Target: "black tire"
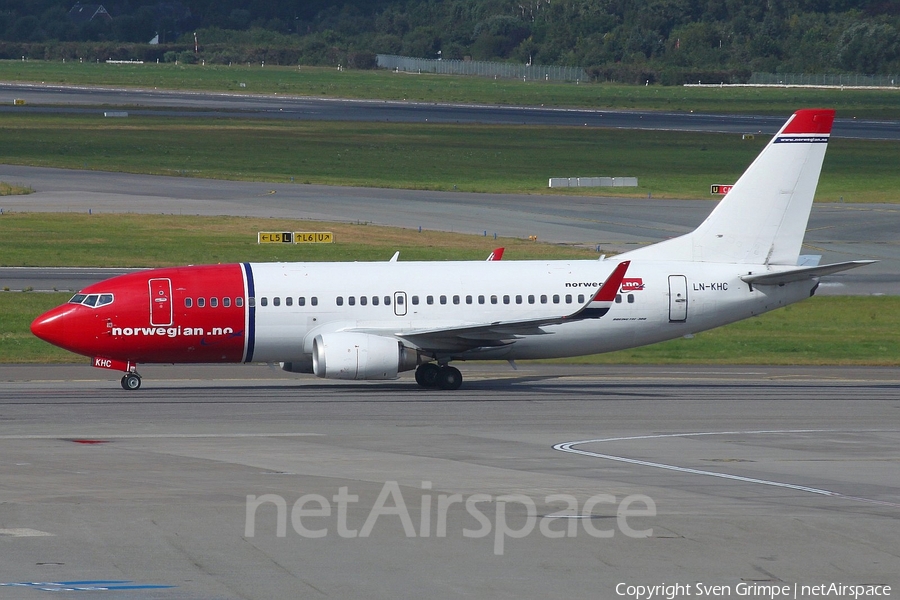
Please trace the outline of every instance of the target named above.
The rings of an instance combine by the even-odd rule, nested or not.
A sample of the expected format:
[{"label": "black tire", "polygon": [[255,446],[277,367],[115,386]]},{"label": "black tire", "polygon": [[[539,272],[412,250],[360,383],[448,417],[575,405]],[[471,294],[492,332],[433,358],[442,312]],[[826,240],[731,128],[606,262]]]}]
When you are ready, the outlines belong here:
[{"label": "black tire", "polygon": [[141,380],[140,376],[134,373],[123,375],[121,382],[123,388],[130,391],[139,389],[141,385]]},{"label": "black tire", "polygon": [[444,366],[439,369],[437,380],[437,385],[440,389],[447,390],[456,390],[461,386],[463,378],[460,371],[454,367],[448,366]]},{"label": "black tire", "polygon": [[421,386],[425,388],[434,388],[438,386],[437,380],[441,368],[436,363],[426,363],[421,365],[416,369],[415,376],[416,382]]}]

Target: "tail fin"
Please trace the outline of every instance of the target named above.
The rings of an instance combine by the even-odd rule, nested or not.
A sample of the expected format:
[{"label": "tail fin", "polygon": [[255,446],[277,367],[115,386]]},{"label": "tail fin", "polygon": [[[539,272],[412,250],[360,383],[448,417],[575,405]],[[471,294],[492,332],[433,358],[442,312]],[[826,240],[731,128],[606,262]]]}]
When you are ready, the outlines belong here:
[{"label": "tail fin", "polygon": [[780,265],[796,265],[805,232],[835,113],[829,109],[807,109],[797,111],[773,138],[704,222],[691,233],[628,253],[622,257],[633,258]]}]

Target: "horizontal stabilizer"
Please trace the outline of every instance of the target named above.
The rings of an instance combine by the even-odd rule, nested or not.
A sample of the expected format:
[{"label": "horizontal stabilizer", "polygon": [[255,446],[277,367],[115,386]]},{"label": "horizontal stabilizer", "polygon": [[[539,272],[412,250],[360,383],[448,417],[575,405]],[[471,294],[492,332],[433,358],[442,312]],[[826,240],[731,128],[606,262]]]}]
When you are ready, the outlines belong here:
[{"label": "horizontal stabilizer", "polygon": [[745,282],[754,285],[777,285],[806,280],[812,278],[831,274],[878,262],[874,260],[856,260],[820,266],[798,268],[784,271],[746,275],[739,277]]}]

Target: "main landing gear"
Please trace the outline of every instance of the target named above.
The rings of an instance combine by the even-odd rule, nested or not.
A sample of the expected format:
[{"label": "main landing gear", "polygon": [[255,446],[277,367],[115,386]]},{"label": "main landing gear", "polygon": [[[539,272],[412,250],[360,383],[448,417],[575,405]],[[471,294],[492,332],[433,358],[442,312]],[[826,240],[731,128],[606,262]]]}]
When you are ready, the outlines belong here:
[{"label": "main landing gear", "polygon": [[121,379],[121,385],[123,389],[128,390],[136,390],[140,388],[141,384],[141,376],[135,372],[129,372],[124,375]]},{"label": "main landing gear", "polygon": [[431,389],[436,388],[446,390],[456,390],[462,385],[462,375],[460,371],[454,367],[429,362],[421,365],[416,369],[415,376],[416,382],[422,387]]}]

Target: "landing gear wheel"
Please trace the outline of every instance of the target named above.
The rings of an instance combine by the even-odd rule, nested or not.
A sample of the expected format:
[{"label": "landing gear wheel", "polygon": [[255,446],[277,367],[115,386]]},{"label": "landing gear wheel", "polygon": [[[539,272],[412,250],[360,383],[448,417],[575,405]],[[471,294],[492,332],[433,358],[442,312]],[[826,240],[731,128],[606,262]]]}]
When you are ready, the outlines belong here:
[{"label": "landing gear wheel", "polygon": [[141,384],[141,377],[136,373],[127,373],[122,377],[121,381],[121,385],[124,389],[129,390],[136,390],[140,388]]},{"label": "landing gear wheel", "polygon": [[417,368],[415,374],[416,383],[425,388],[434,388],[438,386],[437,381],[440,368],[436,363],[424,363]]},{"label": "landing gear wheel", "polygon": [[444,366],[439,369],[437,380],[437,387],[444,390],[456,390],[462,385],[462,376],[460,371],[454,367],[448,366]]}]

